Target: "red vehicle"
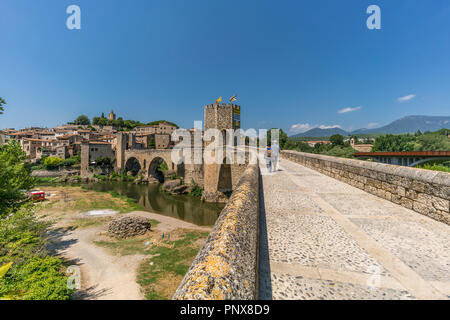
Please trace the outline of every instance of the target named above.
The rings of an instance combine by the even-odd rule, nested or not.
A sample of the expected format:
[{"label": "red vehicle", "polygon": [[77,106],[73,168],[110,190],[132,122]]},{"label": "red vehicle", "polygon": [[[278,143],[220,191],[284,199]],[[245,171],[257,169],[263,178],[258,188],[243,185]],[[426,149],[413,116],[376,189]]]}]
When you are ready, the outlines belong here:
[{"label": "red vehicle", "polygon": [[45,199],[45,192],[43,191],[30,191],[28,194],[28,196],[31,200],[36,202],[37,201],[44,201]]}]

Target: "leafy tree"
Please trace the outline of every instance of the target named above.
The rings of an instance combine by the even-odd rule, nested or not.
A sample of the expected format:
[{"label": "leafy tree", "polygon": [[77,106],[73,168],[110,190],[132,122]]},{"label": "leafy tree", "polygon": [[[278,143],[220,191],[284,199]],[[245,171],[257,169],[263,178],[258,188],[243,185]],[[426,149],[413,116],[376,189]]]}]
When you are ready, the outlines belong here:
[{"label": "leafy tree", "polygon": [[0,96],[0,114],[3,114],[4,109],[3,105],[7,104],[6,103],[6,101],[2,98]]},{"label": "leafy tree", "polygon": [[172,122],[164,120],[156,120],[158,121],[153,121],[146,124],[149,125],[159,125],[161,123],[166,123],[170,125],[175,126],[178,130],[179,126],[178,125]]},{"label": "leafy tree", "polygon": [[353,148],[346,146],[348,147],[342,146],[334,146],[329,150],[325,152],[326,155],[338,157],[352,158],[355,151]]},{"label": "leafy tree", "polygon": [[333,146],[340,146],[344,145],[344,138],[343,136],[339,134],[335,134],[330,137],[330,142],[331,142]]},{"label": "leafy tree", "polygon": [[80,155],[76,155],[76,156],[71,157],[64,160],[59,163],[59,166],[73,166],[80,163]]},{"label": "leafy tree", "polygon": [[96,161],[95,159],[96,165],[105,166],[111,166],[113,162],[111,158],[106,156],[104,157],[97,158]]},{"label": "leafy tree", "polygon": [[34,207],[26,199],[25,191],[29,190],[34,185],[34,180],[29,174],[29,166],[26,161],[26,156],[17,140],[10,140],[8,144],[0,146],[0,299],[62,300],[70,298],[72,291],[67,286],[67,278],[61,272],[63,265],[62,259],[49,256],[46,250],[46,244],[43,236],[48,225],[37,220],[33,211]]},{"label": "leafy tree", "polygon": [[74,124],[79,125],[90,125],[90,121],[88,117],[85,115],[81,115],[75,120]]},{"label": "leafy tree", "polygon": [[[287,141],[288,141],[288,135],[281,129],[279,129],[279,140],[278,143],[280,147],[280,149],[285,149]],[[279,128],[272,128],[267,131],[267,143],[272,143],[271,134],[271,130],[273,129],[277,129]]]},{"label": "leafy tree", "polygon": [[416,138],[412,135],[398,135],[386,134],[388,135],[378,137],[375,141],[372,150],[374,152],[382,152],[380,151],[391,152],[411,151],[415,150],[415,142]]},{"label": "leafy tree", "polygon": [[0,217],[9,213],[15,210],[23,204],[26,199],[26,195],[25,192],[32,188],[35,182],[34,179],[30,175],[30,166],[25,163],[26,158],[27,158],[20,145],[16,140],[12,139],[5,145],[0,146]]},{"label": "leafy tree", "polygon": [[49,156],[51,157],[46,157],[44,161],[44,166],[49,170],[55,169],[63,162],[62,158],[56,157],[55,157]]},{"label": "leafy tree", "polygon": [[167,164],[163,161],[158,165],[157,170],[157,171],[164,175],[166,175],[164,174],[168,171],[168,167]]},{"label": "leafy tree", "polygon": [[155,143],[155,139],[154,138],[150,138],[148,141],[148,148],[151,149],[155,149],[156,147]]},{"label": "leafy tree", "polygon": [[415,148],[416,146],[416,150],[423,151],[436,151],[441,150],[443,151],[450,150],[450,142],[446,135],[432,134],[424,134],[422,135],[417,137],[416,143]]}]

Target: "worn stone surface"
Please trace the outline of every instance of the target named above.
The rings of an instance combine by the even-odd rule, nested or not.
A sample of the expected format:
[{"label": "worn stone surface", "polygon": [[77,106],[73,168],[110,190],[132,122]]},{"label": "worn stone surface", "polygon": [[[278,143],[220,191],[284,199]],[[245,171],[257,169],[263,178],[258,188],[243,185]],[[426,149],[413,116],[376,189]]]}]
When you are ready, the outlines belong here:
[{"label": "worn stone surface", "polygon": [[[259,299],[446,299],[450,299],[450,226],[337,180],[294,162],[282,159],[280,163],[280,170],[270,174],[261,166],[262,180],[260,198]],[[403,186],[388,184],[394,194],[404,200],[394,192],[398,187],[407,188]],[[426,196],[422,202],[414,202],[426,206],[429,200]],[[354,167],[352,174],[365,168]],[[334,163],[328,163],[329,167],[333,167]]]},{"label": "worn stone surface", "polygon": [[137,216],[128,216],[130,217],[125,217],[114,220],[109,224],[108,229],[108,233],[112,236],[119,238],[126,238],[144,234],[151,229],[151,224],[149,220],[145,218]]},{"label": "worn stone surface", "polygon": [[168,180],[164,182],[162,188],[163,186],[164,191],[168,192],[172,192],[176,187],[180,186],[181,182],[181,180],[179,179],[175,179],[173,180]]},{"label": "worn stone surface", "polygon": [[245,171],[236,188],[206,241],[174,295],[173,299],[255,299],[257,295],[257,257],[259,202],[259,165],[250,165]]},{"label": "worn stone surface", "polygon": [[370,193],[432,218],[450,225],[450,173],[391,165],[351,159],[340,158],[293,151],[281,151],[282,157],[298,163]]}]

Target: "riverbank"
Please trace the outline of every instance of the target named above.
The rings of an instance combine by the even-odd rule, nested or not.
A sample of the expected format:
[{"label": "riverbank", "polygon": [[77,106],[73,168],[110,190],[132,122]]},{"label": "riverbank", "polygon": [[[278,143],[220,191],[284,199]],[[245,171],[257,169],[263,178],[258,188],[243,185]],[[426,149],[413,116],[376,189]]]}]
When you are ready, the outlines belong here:
[{"label": "riverbank", "polygon": [[[102,192],[126,200],[131,208],[126,209],[126,204],[120,202],[116,205],[122,206],[129,212],[135,210],[139,210],[157,213],[179,219],[191,223],[202,226],[213,226],[225,204],[203,202],[199,197],[188,195],[174,195],[163,191],[160,184],[151,184],[145,185],[119,181],[104,181],[95,183],[81,183],[77,184],[69,183],[48,183],[40,184],[37,188],[44,188],[51,191],[53,187],[55,189],[62,187],[68,198],[73,191],[79,189],[70,189],[79,187],[87,191]],[[108,209],[109,201],[108,197],[99,199],[98,195],[92,194],[92,197],[97,201],[89,201],[90,196],[84,197],[80,204],[84,207],[86,201],[91,205],[96,205],[96,209]]]},{"label": "riverbank", "polygon": [[[139,205],[132,200],[113,192],[99,192],[76,186],[39,186],[49,195],[48,200],[38,205],[38,216],[51,224],[48,234],[48,249],[54,254],[81,268],[81,289],[76,291],[73,296],[74,299],[170,299],[209,233],[211,227],[203,227],[171,217],[139,210]],[[116,239],[109,236],[107,231],[109,222],[116,218],[136,215],[149,219],[152,225],[151,230],[144,235],[125,239]],[[86,211],[110,209],[113,214],[88,216]]]}]

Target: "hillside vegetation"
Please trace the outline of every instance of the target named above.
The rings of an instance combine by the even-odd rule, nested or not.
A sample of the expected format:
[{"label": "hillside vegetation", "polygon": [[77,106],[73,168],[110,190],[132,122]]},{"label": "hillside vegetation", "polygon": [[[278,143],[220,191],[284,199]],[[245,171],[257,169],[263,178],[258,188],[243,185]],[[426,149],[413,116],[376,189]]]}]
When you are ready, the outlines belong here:
[{"label": "hillside vegetation", "polygon": [[36,218],[33,204],[28,201],[24,191],[30,190],[34,184],[34,179],[30,177],[30,167],[25,163],[26,156],[18,142],[12,140],[6,145],[0,146],[0,276],[0,299],[60,300],[70,299],[72,291],[67,285],[67,277],[63,274],[64,266],[62,259],[50,256],[46,250],[45,234],[48,226]]}]

